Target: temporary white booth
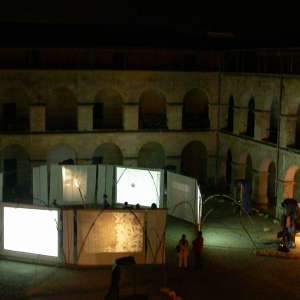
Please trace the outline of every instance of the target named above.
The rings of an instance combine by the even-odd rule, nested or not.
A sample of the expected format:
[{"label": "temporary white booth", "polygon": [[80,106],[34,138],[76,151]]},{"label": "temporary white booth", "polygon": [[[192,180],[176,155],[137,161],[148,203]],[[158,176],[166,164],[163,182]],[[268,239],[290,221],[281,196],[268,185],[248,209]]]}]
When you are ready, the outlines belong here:
[{"label": "temporary white booth", "polygon": [[9,257],[25,259],[34,262],[50,262],[83,266],[110,265],[118,258],[129,255],[134,256],[137,263],[142,264],[161,264],[165,262],[165,239],[166,217],[167,212],[163,209],[147,210],[112,209],[108,210],[94,209],[56,209],[27,205],[1,203],[1,255]]}]

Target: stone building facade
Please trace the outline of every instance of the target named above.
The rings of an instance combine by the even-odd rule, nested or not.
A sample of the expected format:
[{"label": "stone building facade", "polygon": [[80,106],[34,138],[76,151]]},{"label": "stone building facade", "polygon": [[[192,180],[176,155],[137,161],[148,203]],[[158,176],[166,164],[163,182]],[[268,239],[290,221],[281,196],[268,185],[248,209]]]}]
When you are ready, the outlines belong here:
[{"label": "stone building facade", "polygon": [[300,93],[300,78],[296,75],[275,75],[271,74],[183,71],[107,70],[52,70],[2,69],[0,73],[0,139],[1,155],[0,166],[4,176],[4,191],[19,190],[29,195],[31,187],[31,166],[72,161],[80,164],[103,163],[152,168],[164,168],[196,177],[202,186],[226,190],[232,189],[236,179],[245,178],[252,182],[252,200],[261,207],[268,208],[275,214],[280,215],[280,203],[284,197],[295,197],[300,200],[300,120],[299,115]]}]

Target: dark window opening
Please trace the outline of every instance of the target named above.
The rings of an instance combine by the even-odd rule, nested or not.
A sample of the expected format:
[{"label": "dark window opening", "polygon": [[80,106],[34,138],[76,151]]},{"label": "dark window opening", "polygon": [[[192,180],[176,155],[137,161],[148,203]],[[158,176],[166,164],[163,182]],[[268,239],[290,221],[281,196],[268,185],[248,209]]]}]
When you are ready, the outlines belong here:
[{"label": "dark window opening", "polygon": [[17,187],[17,160],[15,159],[4,159],[4,170],[3,183],[3,187],[4,201],[13,201],[16,199]]},{"label": "dark window opening", "polygon": [[103,111],[103,103],[95,103],[93,109],[93,129],[101,129],[103,126],[103,116],[104,118]]},{"label": "dark window opening", "polygon": [[13,130],[17,129],[17,112],[16,103],[6,103],[4,104],[3,105],[3,121],[2,128],[5,130]]},{"label": "dark window opening", "polygon": [[255,107],[254,100],[253,98],[249,101],[248,110],[248,115],[247,126],[246,135],[250,137],[254,137],[255,119]]}]

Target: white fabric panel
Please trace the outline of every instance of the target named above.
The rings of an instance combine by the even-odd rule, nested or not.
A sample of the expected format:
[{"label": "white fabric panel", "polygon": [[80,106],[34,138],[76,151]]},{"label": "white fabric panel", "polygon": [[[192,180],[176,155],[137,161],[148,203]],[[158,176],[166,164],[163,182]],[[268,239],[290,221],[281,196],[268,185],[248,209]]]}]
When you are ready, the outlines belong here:
[{"label": "white fabric panel", "polygon": [[97,166],[95,165],[90,165],[88,166],[87,167],[87,202],[90,203],[95,203],[96,201],[95,197],[96,187],[96,174]]},{"label": "white fabric panel", "polygon": [[122,203],[127,202],[132,205],[140,204],[141,206],[150,207],[154,202],[160,208],[162,195],[161,182],[162,172],[159,170],[148,170],[142,169],[121,167],[117,167],[117,176],[116,199],[117,203]]},{"label": "white fabric panel", "polygon": [[103,204],[103,197],[105,193],[107,196],[107,200],[110,205],[113,203],[113,197],[112,190],[113,192],[114,172],[114,166],[110,165],[98,165],[98,172],[97,197],[97,201],[99,204]]},{"label": "white fabric panel", "polygon": [[197,183],[197,180],[196,183],[197,199],[197,205],[196,203],[197,209],[197,222],[200,226],[202,222],[202,217],[203,201],[202,196],[200,188]]},{"label": "white fabric panel", "polygon": [[3,202],[3,173],[0,173],[0,202]]},{"label": "white fabric panel", "polygon": [[32,254],[49,256],[58,258],[59,255],[58,228],[59,217],[58,210],[54,210],[38,209],[26,207],[27,208],[17,207],[4,207],[3,216],[3,220],[4,232],[3,230],[4,241],[3,246],[5,251],[11,251],[19,253],[21,255]]},{"label": "white fabric panel", "polygon": [[57,204],[62,204],[63,200],[63,195],[62,176],[62,167],[59,165],[51,165],[50,168],[50,195],[49,204],[51,205],[55,199]]},{"label": "white fabric panel", "polygon": [[190,222],[195,223],[197,216],[197,199],[196,180],[192,178],[170,172],[167,172],[167,197],[168,213],[173,216]]},{"label": "white fabric panel", "polygon": [[63,194],[63,205],[72,204],[79,204],[94,203],[95,189],[96,166],[86,165],[66,165],[61,167],[62,176]]},{"label": "white fabric panel", "polygon": [[47,166],[38,166],[40,167],[35,167],[34,166],[32,175],[33,177],[33,204],[39,205],[43,205],[47,206],[48,204],[48,181]]}]

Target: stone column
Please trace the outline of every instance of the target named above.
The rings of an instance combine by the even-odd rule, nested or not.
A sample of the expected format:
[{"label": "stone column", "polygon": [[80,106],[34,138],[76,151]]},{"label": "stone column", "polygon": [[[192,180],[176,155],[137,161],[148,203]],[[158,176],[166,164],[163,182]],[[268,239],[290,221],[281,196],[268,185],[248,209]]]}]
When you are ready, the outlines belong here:
[{"label": "stone column", "polygon": [[247,126],[247,118],[248,110],[247,108],[243,108],[235,107],[234,110],[234,128],[233,132],[236,134],[238,134],[246,132]]},{"label": "stone column", "polygon": [[169,130],[181,130],[182,128],[182,104],[180,103],[171,103],[167,104],[167,125]]},{"label": "stone column", "polygon": [[209,111],[210,127],[212,129],[217,129],[218,127],[218,104],[209,104]]},{"label": "stone column", "polygon": [[283,115],[281,116],[280,125],[280,146],[282,147],[286,147],[286,146],[295,144],[296,130],[296,126],[297,116],[293,115]]},{"label": "stone column", "polygon": [[124,103],[123,106],[123,127],[125,131],[131,130],[135,130],[135,131],[139,129],[139,105],[136,103]]},{"label": "stone column", "polygon": [[257,140],[262,140],[269,137],[270,117],[270,112],[268,111],[255,111],[255,122],[254,139]]},{"label": "stone column", "polygon": [[93,129],[93,106],[95,106],[91,103],[87,104],[78,104],[78,131],[92,131]]},{"label": "stone column", "polygon": [[46,112],[45,105],[43,104],[38,104],[34,105],[31,105],[30,110],[30,131],[33,132],[45,132],[46,124],[46,118],[45,116]]},{"label": "stone column", "polygon": [[221,104],[220,107],[220,125],[219,123],[220,128],[227,128],[228,124],[228,107],[230,107],[226,104]]},{"label": "stone column", "polygon": [[207,156],[207,176],[208,180],[207,181],[209,185],[214,186],[216,183],[216,159],[217,159],[216,155],[212,154]]}]

